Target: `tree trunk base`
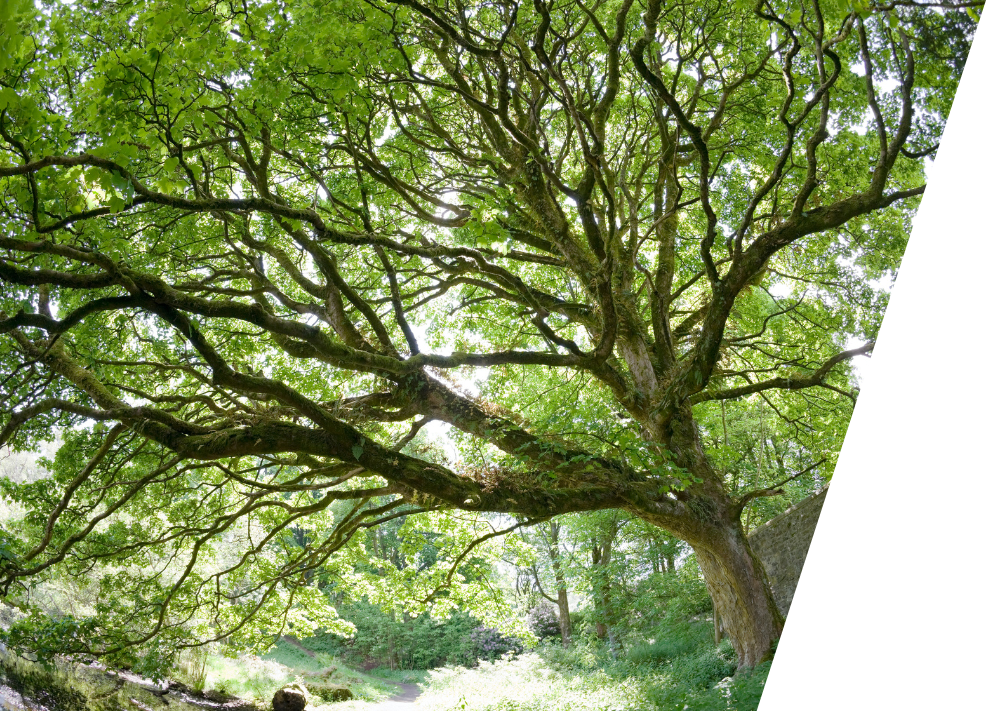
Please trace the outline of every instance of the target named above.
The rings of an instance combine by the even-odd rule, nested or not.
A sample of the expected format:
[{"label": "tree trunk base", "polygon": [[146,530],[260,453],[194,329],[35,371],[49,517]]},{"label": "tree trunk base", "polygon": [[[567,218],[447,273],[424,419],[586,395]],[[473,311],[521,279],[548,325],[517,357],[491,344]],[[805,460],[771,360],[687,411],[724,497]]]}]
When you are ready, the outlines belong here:
[{"label": "tree trunk base", "polygon": [[764,569],[753,553],[740,528],[736,525],[725,530],[715,546],[695,547],[695,553],[719,619],[736,652],[740,667],[753,667],[770,657],[774,644],[783,629],[784,621],[774,601]]}]

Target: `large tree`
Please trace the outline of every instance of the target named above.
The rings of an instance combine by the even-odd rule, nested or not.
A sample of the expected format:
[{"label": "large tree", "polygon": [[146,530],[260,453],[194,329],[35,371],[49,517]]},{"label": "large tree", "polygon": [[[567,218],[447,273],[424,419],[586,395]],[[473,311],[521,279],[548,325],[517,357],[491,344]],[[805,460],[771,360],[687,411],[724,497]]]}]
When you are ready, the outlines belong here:
[{"label": "large tree", "polygon": [[[17,539],[8,534],[0,546],[3,594],[66,565],[77,572],[104,563],[140,592],[124,612],[106,601],[64,646],[106,653],[163,636],[198,604],[218,637],[234,634],[257,610],[292,604],[317,570],[377,520],[439,509],[510,513],[527,523],[574,511],[622,508],[690,543],[743,666],[763,660],[784,626],[761,567],[746,541],[740,514],[751,500],[776,493],[781,479],[739,489],[703,448],[726,404],[760,398],[792,434],[777,469],[786,479],[818,464],[818,437],[855,398],[850,359],[871,350],[886,297],[877,282],[894,272],[972,35],[977,2],[630,0],[192,0],[79,1],[5,4],[0,84],[1,441],[22,449],[58,434],[64,442],[48,480],[6,489],[28,512]],[[467,454],[458,462],[420,443],[429,422],[447,423]],[[243,554],[219,566],[206,552],[235,539]],[[293,525],[307,532],[294,548],[279,543]],[[275,542],[289,552],[265,556]]]}]

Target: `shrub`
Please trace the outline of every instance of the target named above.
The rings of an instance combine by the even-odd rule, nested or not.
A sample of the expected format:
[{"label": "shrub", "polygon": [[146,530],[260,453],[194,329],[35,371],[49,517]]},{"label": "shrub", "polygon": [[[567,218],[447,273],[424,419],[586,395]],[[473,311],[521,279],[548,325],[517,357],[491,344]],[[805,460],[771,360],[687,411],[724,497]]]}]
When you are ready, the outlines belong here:
[{"label": "shrub", "polygon": [[550,637],[560,636],[561,632],[560,623],[552,605],[546,601],[542,601],[530,611],[527,617],[528,624],[535,636],[542,639]]},{"label": "shrub", "polygon": [[598,646],[595,641],[577,637],[567,648],[559,644],[551,643],[539,646],[538,651],[540,656],[555,669],[578,672],[590,672],[598,668],[599,660],[597,656]]},{"label": "shrub", "polygon": [[574,634],[581,634],[589,625],[585,611],[581,610],[572,610],[569,615],[570,623]]},{"label": "shrub", "polygon": [[473,630],[470,635],[474,652],[476,658],[487,661],[494,661],[509,653],[520,654],[523,650],[523,645],[520,639],[505,635],[495,628],[480,626]]},{"label": "shrub", "polygon": [[340,615],[356,624],[357,632],[352,639],[343,639],[330,633],[320,634],[302,641],[304,645],[315,652],[329,654],[344,659],[348,664],[370,668],[377,664],[389,669],[429,669],[448,664],[473,664],[476,660],[470,633],[479,623],[466,613],[455,612],[446,620],[436,620],[426,614],[413,618],[405,618],[385,612],[378,606],[362,601],[339,607]]},{"label": "shrub", "polygon": [[195,647],[181,651],[179,660],[174,673],[180,680],[186,682],[195,692],[202,692],[205,688],[207,674],[208,650],[204,647]]},{"label": "shrub", "polygon": [[728,692],[730,699],[730,707],[736,711],[755,711],[758,707],[771,664],[770,662],[764,662],[751,671],[737,672],[728,688]]}]

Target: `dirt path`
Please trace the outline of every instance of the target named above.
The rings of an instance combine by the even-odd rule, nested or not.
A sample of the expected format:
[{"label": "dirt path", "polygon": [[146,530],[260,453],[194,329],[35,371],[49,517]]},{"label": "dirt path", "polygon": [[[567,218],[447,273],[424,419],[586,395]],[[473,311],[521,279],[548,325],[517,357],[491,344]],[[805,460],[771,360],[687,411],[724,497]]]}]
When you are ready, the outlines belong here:
[{"label": "dirt path", "polygon": [[416,698],[422,694],[421,690],[414,684],[409,684],[394,682],[387,680],[380,680],[394,684],[401,688],[401,693],[390,698],[385,701],[375,704],[374,707],[380,711],[407,711],[414,707]]},{"label": "dirt path", "polygon": [[[387,684],[399,687],[402,692],[383,701],[372,705],[380,711],[407,711],[413,707],[415,701],[422,693],[417,685],[397,682],[379,677],[372,677]],[[288,634],[281,638],[296,647],[311,658],[316,658],[316,654],[307,648],[296,638]]]}]

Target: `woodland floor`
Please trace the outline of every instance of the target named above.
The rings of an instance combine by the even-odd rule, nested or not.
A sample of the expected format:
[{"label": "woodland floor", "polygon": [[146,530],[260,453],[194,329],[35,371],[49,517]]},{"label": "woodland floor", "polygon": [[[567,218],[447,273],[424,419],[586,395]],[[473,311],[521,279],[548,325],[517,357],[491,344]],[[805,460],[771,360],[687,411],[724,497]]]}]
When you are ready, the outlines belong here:
[{"label": "woodland floor", "polygon": [[[422,693],[419,687],[415,684],[402,683],[376,677],[381,681],[391,685],[399,687],[401,692],[383,701],[372,703],[365,703],[365,708],[372,708],[381,711],[406,711],[414,706],[414,702]],[[300,650],[311,658],[316,658],[316,654],[307,648],[293,636],[285,636],[283,639]]]}]

